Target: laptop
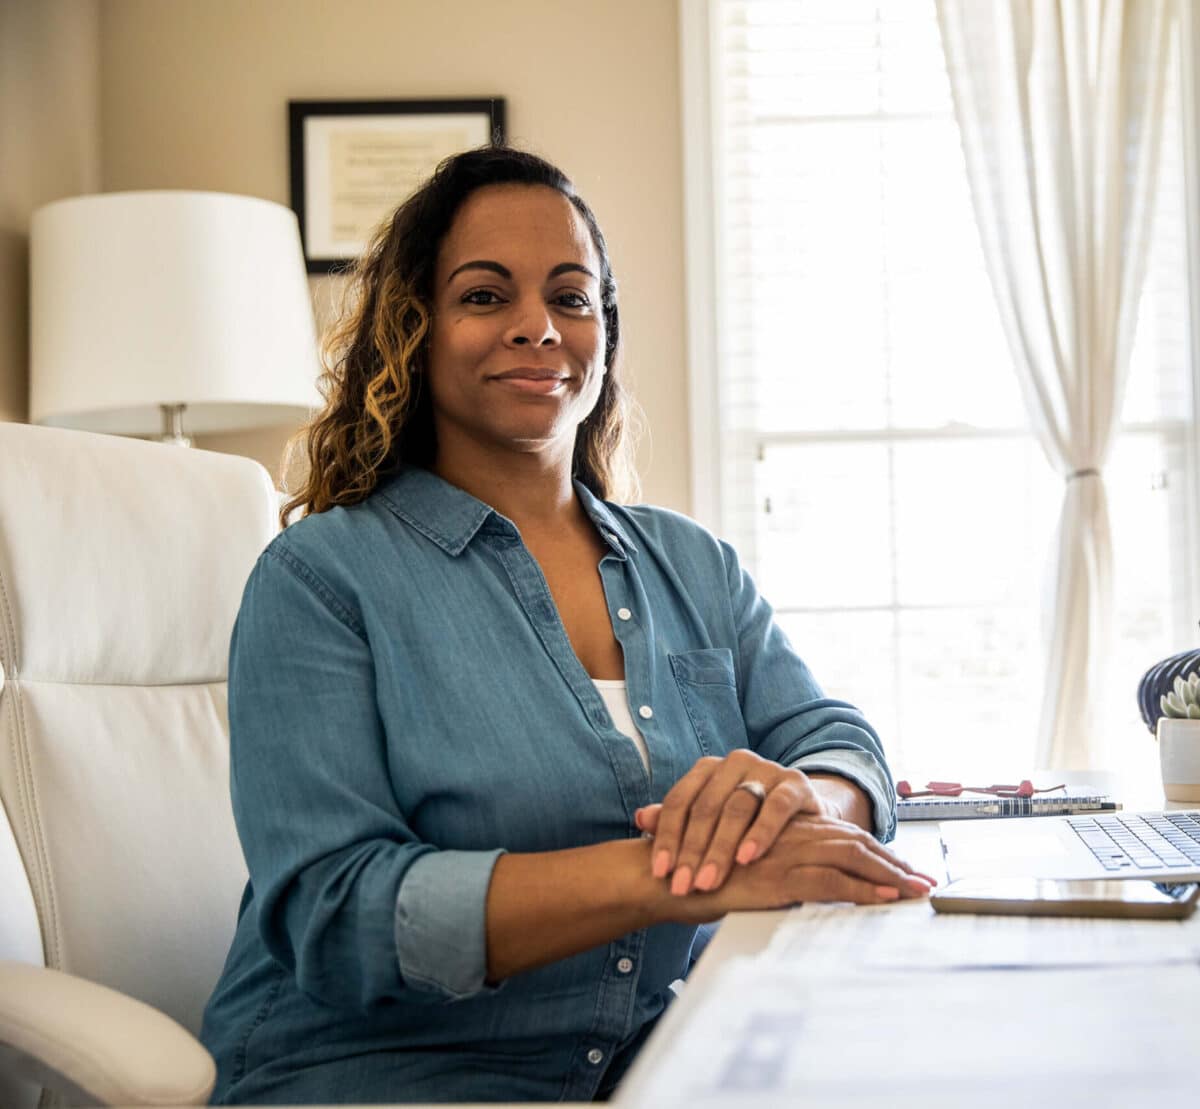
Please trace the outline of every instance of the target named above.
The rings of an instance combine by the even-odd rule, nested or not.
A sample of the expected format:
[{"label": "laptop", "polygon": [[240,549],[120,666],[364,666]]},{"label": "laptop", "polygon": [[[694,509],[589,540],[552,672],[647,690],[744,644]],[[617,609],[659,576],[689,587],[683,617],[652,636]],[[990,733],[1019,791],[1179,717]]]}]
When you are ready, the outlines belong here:
[{"label": "laptop", "polygon": [[1123,811],[1006,819],[945,821],[938,826],[948,878],[1011,876],[1071,879],[1142,878],[1160,882],[1200,881],[1200,809],[1127,813]]}]

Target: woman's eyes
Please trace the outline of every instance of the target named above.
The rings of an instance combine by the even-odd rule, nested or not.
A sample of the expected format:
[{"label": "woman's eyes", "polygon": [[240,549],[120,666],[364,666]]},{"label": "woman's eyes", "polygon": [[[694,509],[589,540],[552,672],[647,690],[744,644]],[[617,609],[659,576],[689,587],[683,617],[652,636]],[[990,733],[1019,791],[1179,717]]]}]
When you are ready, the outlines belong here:
[{"label": "woman's eyes", "polygon": [[[486,289],[474,289],[463,295],[460,303],[478,306],[491,306],[502,302],[502,298],[492,290]],[[590,306],[590,300],[583,294],[573,290],[565,290],[553,297],[553,302],[572,309],[582,309]]]}]

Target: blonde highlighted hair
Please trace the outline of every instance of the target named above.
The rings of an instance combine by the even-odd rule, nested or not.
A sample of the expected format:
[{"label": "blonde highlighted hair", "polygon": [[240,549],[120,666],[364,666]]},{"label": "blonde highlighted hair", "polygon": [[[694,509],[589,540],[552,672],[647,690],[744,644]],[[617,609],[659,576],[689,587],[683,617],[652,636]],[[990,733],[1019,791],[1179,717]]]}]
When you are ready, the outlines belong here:
[{"label": "blonde highlighted hair", "polygon": [[572,474],[600,499],[625,501],[639,496],[631,431],[631,398],[623,386],[617,360],[620,333],[616,289],[605,242],[593,213],[560,170],[535,155],[502,146],[487,146],[449,157],[382,227],[352,272],[342,315],[325,342],[325,368],[319,383],[325,406],[288,442],[287,462],[302,450],[308,469],[279,515],[283,526],[293,518],[363,501],[382,481],[406,465],[428,467],[435,461],[437,445],[426,375],[434,279],[439,248],[465,198],[487,185],[519,184],[554,188],[570,201],[588,226],[601,264],[600,295],[605,331],[605,378],[597,404],[577,429]]}]

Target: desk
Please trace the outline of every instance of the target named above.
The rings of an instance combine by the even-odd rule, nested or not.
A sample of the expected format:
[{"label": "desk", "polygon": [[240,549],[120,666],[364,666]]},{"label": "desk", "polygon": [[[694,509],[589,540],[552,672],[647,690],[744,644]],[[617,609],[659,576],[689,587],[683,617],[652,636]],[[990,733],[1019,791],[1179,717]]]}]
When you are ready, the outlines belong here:
[{"label": "desk", "polygon": [[[625,1106],[649,1105],[654,1098],[653,1079],[668,1068],[680,1045],[692,1034],[693,1028],[724,967],[739,956],[753,956],[762,952],[792,910],[733,914],[724,921],[697,964],[683,992],[662,1019],[618,1091],[616,1101]],[[909,822],[900,824],[895,850],[920,870],[945,880],[936,822]],[[1123,796],[1111,786],[1129,811],[1195,807],[1165,804],[1161,794],[1150,789]],[[852,1066],[866,1066],[871,1054],[870,1044],[847,1044],[847,1086],[854,1084]],[[1200,990],[1196,992],[1193,1005],[1183,1017],[1193,1028],[1191,1059],[1200,1058]],[[1004,1094],[1011,1105],[1040,1105],[1035,1092],[1027,1088],[1018,1092],[1010,1086]],[[757,1105],[774,1104],[770,1096],[738,1094],[729,1097],[722,1104]],[[1037,996],[1035,981],[1043,970],[1003,971],[1020,976],[1019,987]],[[1107,1104],[1104,1090],[1090,1095],[1090,1104]],[[1113,1092],[1113,1103],[1129,1096],[1127,1090]],[[1200,930],[1200,912],[1186,926]],[[931,1079],[935,1078],[940,1060],[932,1060]],[[780,1100],[795,1104],[794,1094]],[[1056,1093],[1050,1104],[1063,1104]],[[929,996],[929,1004],[937,1005],[937,996]],[[1013,1074],[1014,1083],[1020,1084],[1020,1075]]]}]

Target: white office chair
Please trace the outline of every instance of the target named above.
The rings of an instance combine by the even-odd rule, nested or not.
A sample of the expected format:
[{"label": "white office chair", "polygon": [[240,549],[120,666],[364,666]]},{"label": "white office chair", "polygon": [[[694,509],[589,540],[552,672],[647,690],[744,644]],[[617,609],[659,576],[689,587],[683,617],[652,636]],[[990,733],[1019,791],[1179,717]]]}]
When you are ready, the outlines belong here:
[{"label": "white office chair", "polygon": [[10,1109],[34,1107],[44,1085],[69,1104],[202,1104],[215,1080],[212,1060],[194,1036],[231,939],[245,871],[229,803],[226,680],[229,637],[247,575],[276,530],[277,499],[265,469],[246,459],[114,437],[0,423],[0,904],[0,1104]]}]

